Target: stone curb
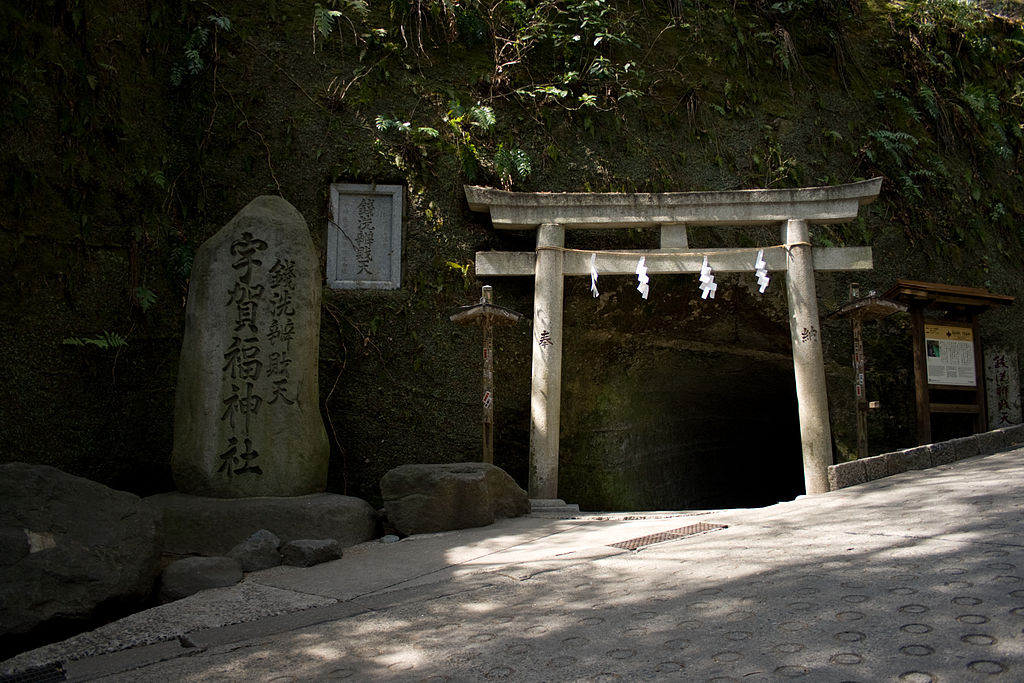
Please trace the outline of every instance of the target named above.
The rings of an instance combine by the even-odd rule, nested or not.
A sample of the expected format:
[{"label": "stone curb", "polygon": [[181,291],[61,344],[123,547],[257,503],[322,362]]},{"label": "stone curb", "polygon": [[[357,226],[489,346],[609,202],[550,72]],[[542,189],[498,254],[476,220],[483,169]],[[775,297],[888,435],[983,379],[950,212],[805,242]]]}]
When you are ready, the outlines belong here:
[{"label": "stone curb", "polygon": [[1024,424],[1001,428],[970,436],[896,451],[833,465],[828,467],[829,489],[833,491],[912,470],[921,470],[948,464],[971,457],[995,453],[1024,442]]}]

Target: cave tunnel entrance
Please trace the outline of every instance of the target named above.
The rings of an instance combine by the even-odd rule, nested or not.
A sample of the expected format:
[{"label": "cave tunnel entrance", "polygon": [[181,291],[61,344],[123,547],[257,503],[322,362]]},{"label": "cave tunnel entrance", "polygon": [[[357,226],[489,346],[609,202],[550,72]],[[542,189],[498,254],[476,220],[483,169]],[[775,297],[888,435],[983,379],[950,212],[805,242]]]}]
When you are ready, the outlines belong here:
[{"label": "cave tunnel entrance", "polygon": [[[760,507],[791,499],[805,492],[801,455],[800,431],[792,359],[788,356],[723,345],[716,351],[706,345],[660,344],[660,340],[644,340],[641,348],[605,337],[567,345],[564,366],[559,495],[589,511],[639,511]],[[579,337],[574,330],[566,336]]]}]

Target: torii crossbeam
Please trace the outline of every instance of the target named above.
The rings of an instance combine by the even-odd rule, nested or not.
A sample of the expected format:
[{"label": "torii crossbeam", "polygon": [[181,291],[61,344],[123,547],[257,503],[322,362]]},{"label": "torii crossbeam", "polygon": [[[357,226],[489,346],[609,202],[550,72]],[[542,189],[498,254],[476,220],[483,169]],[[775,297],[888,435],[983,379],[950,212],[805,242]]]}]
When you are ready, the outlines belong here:
[{"label": "torii crossbeam", "polygon": [[[495,228],[511,230],[537,229],[536,252],[478,252],[475,259],[477,276],[531,275],[535,277],[529,493],[533,499],[557,499],[564,275],[589,275],[591,254],[596,254],[595,265],[600,274],[633,274],[638,258],[644,256],[649,275],[699,273],[705,256],[714,272],[753,272],[757,249],[689,250],[686,226],[759,226],[776,224],[782,227],[782,245],[765,248],[765,260],[773,273],[785,270],[806,490],[810,494],[828,491],[827,468],[831,461],[831,442],[821,337],[814,276],[815,270],[864,270],[872,268],[871,247],[812,249],[808,225],[847,222],[856,218],[860,206],[872,202],[880,191],[881,177],[837,186],[792,189],[642,194],[614,193],[521,193],[474,186],[464,187],[470,209],[489,213]],[[661,249],[606,252],[564,249],[565,229],[625,228],[661,228]]]}]

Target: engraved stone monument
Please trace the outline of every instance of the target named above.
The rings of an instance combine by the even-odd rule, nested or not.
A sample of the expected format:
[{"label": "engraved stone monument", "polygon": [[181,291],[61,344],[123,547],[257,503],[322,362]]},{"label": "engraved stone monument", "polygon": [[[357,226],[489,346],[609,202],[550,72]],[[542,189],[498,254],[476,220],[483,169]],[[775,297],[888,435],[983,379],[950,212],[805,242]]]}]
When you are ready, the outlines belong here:
[{"label": "engraved stone monument", "polygon": [[318,406],[318,356],[321,283],[318,258],[305,221],[292,204],[277,196],[261,196],[251,202],[197,251],[191,277],[176,396],[172,471],[179,491],[195,495],[234,498],[262,496],[297,496],[325,490],[330,448]]},{"label": "engraved stone monument", "polygon": [[989,430],[1020,424],[1022,420],[1017,354],[1013,349],[1002,347],[985,347],[984,352],[984,365],[987,409]]},{"label": "engraved stone monument", "polygon": [[380,290],[399,289],[401,282],[403,187],[396,185],[373,185],[336,183],[331,185],[327,242],[327,284],[334,289],[375,289]]}]

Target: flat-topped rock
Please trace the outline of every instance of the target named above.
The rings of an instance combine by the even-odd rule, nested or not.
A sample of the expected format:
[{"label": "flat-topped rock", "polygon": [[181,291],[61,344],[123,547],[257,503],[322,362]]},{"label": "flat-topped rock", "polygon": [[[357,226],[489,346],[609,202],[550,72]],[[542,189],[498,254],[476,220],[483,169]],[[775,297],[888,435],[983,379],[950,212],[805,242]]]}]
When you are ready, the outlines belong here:
[{"label": "flat-topped rock", "polygon": [[308,567],[342,558],[342,549],[335,539],[304,539],[289,542],[282,547],[281,552],[284,564],[291,566]]},{"label": "flat-topped rock", "polygon": [[291,497],[264,497],[233,499],[195,496],[175,492],[150,496],[143,500],[145,506],[159,512],[163,519],[165,538],[165,552],[175,554],[226,555],[261,529],[271,533],[283,544],[293,541],[312,538],[337,540],[343,548],[373,539],[377,534],[378,513],[365,501],[354,497],[328,493]]},{"label": "flat-topped rock", "polygon": [[381,480],[380,486],[389,523],[401,534],[410,535],[490,525],[498,518],[519,516],[530,513],[530,503],[526,492],[518,486],[510,476],[498,467],[485,463],[459,463],[455,464],[416,464],[404,465],[389,471]]},{"label": "flat-topped rock", "polygon": [[228,557],[189,557],[175,561],[166,567],[161,577],[160,596],[162,601],[167,602],[187,597],[203,590],[231,586],[242,580],[243,576],[242,568],[236,559]]},{"label": "flat-topped rock", "polygon": [[177,488],[184,493],[216,497],[296,496],[325,490],[330,447],[319,410],[317,382],[320,308],[322,286],[319,263],[305,220],[285,199],[273,196],[261,196],[251,202],[197,251],[191,275],[175,405],[172,469]]}]

